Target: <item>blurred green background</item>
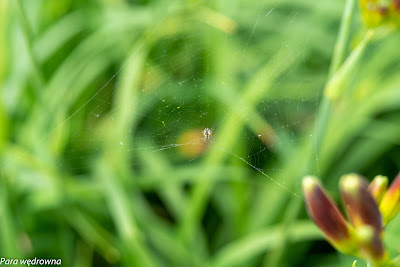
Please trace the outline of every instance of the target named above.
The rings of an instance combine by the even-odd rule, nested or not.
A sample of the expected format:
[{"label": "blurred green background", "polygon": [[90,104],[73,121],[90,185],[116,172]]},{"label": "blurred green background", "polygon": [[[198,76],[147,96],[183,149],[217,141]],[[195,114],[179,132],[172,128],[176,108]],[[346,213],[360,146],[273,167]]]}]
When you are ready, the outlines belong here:
[{"label": "blurred green background", "polygon": [[[321,178],[331,194],[337,197],[337,182],[342,174],[357,171],[370,179],[378,174],[394,177],[400,168],[400,35],[396,32],[381,32],[365,46],[354,65],[339,76],[341,63],[360,45],[366,32],[356,3],[346,31],[339,33],[345,1],[268,0],[168,0],[1,0],[0,8],[0,258],[61,258],[64,266],[350,266],[354,258],[341,255],[333,250],[306,215],[300,186],[303,175],[312,174]],[[393,255],[399,248],[400,221],[398,217],[386,228],[386,244]],[[323,92],[327,84],[338,92],[338,97],[329,100]],[[202,131],[207,127],[212,129],[212,140],[203,140]],[[342,48],[334,45],[343,35]]]}]

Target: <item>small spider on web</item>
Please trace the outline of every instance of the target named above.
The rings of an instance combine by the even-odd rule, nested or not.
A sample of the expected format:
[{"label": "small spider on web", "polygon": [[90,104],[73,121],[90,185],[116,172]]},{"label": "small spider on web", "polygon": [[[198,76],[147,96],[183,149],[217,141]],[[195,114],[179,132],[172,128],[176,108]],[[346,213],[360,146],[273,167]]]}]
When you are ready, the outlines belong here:
[{"label": "small spider on web", "polygon": [[203,136],[202,140],[206,142],[212,141],[211,140],[212,136],[212,132],[210,128],[205,128],[203,131]]}]

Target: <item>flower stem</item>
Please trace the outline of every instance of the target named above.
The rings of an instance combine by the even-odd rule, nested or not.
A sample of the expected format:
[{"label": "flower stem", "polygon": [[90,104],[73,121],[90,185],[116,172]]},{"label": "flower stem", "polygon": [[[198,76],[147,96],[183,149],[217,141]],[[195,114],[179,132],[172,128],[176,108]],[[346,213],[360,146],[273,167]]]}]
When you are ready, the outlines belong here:
[{"label": "flower stem", "polygon": [[345,58],[346,49],[350,38],[350,30],[351,22],[354,6],[355,0],[347,0],[346,3],[345,8],[341,22],[338,39],[337,40],[334,49],[334,51],[330,67],[329,74],[330,77],[337,71],[343,62]]},{"label": "flower stem", "polygon": [[[360,62],[366,48],[373,36],[373,31],[371,30],[366,33],[363,39],[360,43],[344,61],[347,46],[350,35],[350,26],[353,8],[354,4],[354,0],[347,0],[345,9],[340,28],[338,39],[335,48],[330,70],[330,78],[326,85],[319,109],[317,113],[317,119],[315,127],[315,143],[309,148],[318,151],[322,145],[325,134],[329,124],[329,118],[331,114],[332,104],[336,98],[330,98],[326,93],[327,90],[333,90],[333,92],[339,94],[343,93],[345,83],[353,71],[355,66]],[[301,205],[295,204],[299,199],[291,199],[286,214],[287,221],[284,225],[289,228],[291,221],[298,215]],[[282,247],[268,260],[268,266],[279,266],[287,246],[287,242],[283,242]],[[313,153],[309,154],[313,156],[310,157],[308,167],[306,171],[310,171],[312,163],[315,159]],[[298,177],[303,177],[305,174],[300,173]],[[283,239],[288,238],[284,234]]]}]

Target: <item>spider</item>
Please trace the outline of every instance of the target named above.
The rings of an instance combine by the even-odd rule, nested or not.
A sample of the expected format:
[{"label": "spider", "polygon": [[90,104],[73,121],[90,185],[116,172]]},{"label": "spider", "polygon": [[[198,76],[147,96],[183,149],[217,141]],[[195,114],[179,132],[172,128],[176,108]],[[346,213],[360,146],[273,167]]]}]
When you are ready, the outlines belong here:
[{"label": "spider", "polygon": [[212,132],[210,128],[205,128],[203,131],[204,141],[206,141],[211,140],[212,134]]}]

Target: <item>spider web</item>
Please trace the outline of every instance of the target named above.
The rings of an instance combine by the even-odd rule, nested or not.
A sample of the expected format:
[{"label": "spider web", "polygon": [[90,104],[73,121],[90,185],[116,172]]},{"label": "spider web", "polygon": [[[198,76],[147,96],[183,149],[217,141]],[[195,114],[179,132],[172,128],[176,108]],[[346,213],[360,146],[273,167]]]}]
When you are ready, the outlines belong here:
[{"label": "spider web", "polygon": [[[129,44],[119,48],[119,53],[126,57],[104,80],[96,81],[90,93],[82,96],[81,102],[73,108],[70,116],[44,137],[43,142],[51,134],[68,123],[80,125],[71,132],[73,137],[66,147],[66,160],[58,166],[69,172],[80,174],[86,172],[93,160],[106,153],[111,155],[125,153],[130,168],[141,168],[143,151],[154,153],[156,158],[164,157],[173,166],[197,166],[207,154],[218,149],[237,161],[225,160],[221,163],[254,169],[253,175],[267,178],[291,194],[301,198],[299,189],[288,188],[285,184],[287,177],[280,176],[279,162],[279,151],[288,150],[307,142],[313,142],[314,138],[311,132],[318,96],[319,77],[313,77],[312,57],[309,53],[310,38],[316,38],[307,30],[292,35],[289,25],[302,23],[307,14],[297,7],[283,1],[260,2],[255,6],[244,6],[241,14],[231,14],[226,10],[203,9],[197,22],[183,20],[187,25],[183,24],[178,27],[177,33],[169,33],[153,42],[163,25],[183,13],[177,2],[168,5],[166,15],[155,21],[149,32],[133,40],[134,50]],[[123,83],[122,78],[131,64],[140,59],[140,54],[145,54],[142,65],[132,75],[136,75],[138,80],[129,99],[130,107],[121,107],[118,101],[118,91]],[[128,108],[127,122],[128,128],[121,134],[115,136],[108,130],[117,127],[113,122],[123,120],[119,110]],[[212,132],[210,141],[203,140],[202,131],[209,127]],[[225,142],[220,140],[229,139],[229,127],[233,127],[232,135],[235,142]],[[145,49],[149,43],[151,48]]]}]

